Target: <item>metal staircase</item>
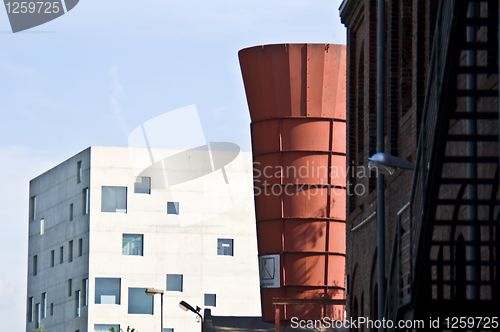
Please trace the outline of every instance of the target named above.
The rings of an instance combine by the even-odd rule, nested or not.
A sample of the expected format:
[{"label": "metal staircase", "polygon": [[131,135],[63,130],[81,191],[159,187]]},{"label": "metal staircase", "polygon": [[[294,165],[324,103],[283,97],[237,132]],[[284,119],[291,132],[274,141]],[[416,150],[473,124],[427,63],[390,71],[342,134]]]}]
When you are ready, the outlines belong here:
[{"label": "metal staircase", "polygon": [[[425,100],[420,131],[417,160],[410,203],[398,213],[392,258],[389,272],[385,311],[387,318],[391,320],[440,318],[441,330],[449,330],[445,317],[475,317],[498,316],[500,309],[500,281],[499,175],[498,26],[498,1],[484,0],[440,0]],[[474,330],[481,330],[482,326],[474,326]],[[409,217],[403,217],[408,209]]]}]

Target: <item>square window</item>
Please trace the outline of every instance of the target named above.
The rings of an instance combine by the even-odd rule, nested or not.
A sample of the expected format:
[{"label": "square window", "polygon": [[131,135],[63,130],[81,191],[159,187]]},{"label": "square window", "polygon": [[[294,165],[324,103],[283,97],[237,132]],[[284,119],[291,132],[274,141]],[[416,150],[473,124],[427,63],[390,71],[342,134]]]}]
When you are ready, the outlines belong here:
[{"label": "square window", "polygon": [[33,258],[33,275],[36,276],[37,274],[37,266],[38,264],[37,255],[34,255]]},{"label": "square window", "polygon": [[104,212],[127,213],[127,187],[120,187],[102,186],[102,200],[101,211]]},{"label": "square window", "polygon": [[215,307],[216,305],[216,294],[205,294],[204,297],[204,305],[207,306],[211,306]]},{"label": "square window", "polygon": [[82,190],[82,211],[83,215],[87,215],[89,212],[89,190],[90,189],[86,188]]},{"label": "square window", "polygon": [[218,239],[217,246],[217,254],[220,255],[226,255],[233,256],[233,239]]},{"label": "square window", "polygon": [[120,325],[116,324],[94,324],[94,332],[109,332],[112,327],[115,330],[113,331],[119,332],[120,330]]},{"label": "square window", "polygon": [[147,288],[129,288],[128,312],[130,314],[148,314],[153,315],[153,303],[154,296],[147,295],[145,292]]},{"label": "square window", "polygon": [[72,221],[73,219],[73,204],[70,204],[69,207],[69,221]]},{"label": "square window", "polygon": [[167,274],[167,281],[166,290],[169,291],[177,291],[182,292],[183,290],[183,275],[181,274]]},{"label": "square window", "polygon": [[31,222],[32,221],[36,219],[36,196],[34,196],[30,198],[30,214],[29,218]]},{"label": "square window", "polygon": [[149,177],[137,177],[135,178],[134,189],[134,193],[151,194],[151,178]]},{"label": "square window", "polygon": [[120,304],[120,298],[121,278],[95,278],[95,304]]},{"label": "square window", "polygon": [[68,262],[72,262],[73,260],[73,240],[70,240],[69,243],[69,248],[68,252],[69,250],[68,257]]},{"label": "square window", "polygon": [[77,163],[77,184],[81,182],[82,178],[82,163],[83,162],[79,161]]},{"label": "square window", "polygon": [[136,255],[143,256],[143,235],[141,234],[123,234],[122,249],[122,255]]},{"label": "square window", "polygon": [[167,202],[167,214],[173,214],[178,215],[179,213],[179,202]]},{"label": "square window", "polygon": [[64,258],[64,253],[63,246],[61,246],[60,249],[60,264],[63,264]]},{"label": "square window", "polygon": [[53,249],[51,252],[51,258],[50,256],[51,263],[51,267],[54,267],[55,263],[55,252]]}]

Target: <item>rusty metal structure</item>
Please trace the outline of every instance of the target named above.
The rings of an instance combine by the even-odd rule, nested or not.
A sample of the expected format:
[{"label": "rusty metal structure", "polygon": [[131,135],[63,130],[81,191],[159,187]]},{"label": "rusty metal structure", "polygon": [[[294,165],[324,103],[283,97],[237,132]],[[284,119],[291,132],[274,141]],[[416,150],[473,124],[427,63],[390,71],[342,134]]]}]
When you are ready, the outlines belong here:
[{"label": "rusty metal structure", "polygon": [[252,122],[251,126],[254,172],[255,205],[257,224],[258,247],[261,276],[261,296],[263,320],[287,322],[293,317],[304,319],[320,319],[324,317],[343,319],[345,292],[345,225],[346,203],[346,116],[345,97],[346,49],[344,45],[321,44],[279,44],[258,46],[240,50],[239,58]]}]

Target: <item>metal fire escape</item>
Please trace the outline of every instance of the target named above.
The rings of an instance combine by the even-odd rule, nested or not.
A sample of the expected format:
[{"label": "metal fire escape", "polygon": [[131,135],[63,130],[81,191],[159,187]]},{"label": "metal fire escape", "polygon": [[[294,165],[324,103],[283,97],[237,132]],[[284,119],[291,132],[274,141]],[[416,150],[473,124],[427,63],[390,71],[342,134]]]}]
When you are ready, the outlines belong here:
[{"label": "metal fire escape", "polygon": [[[498,73],[498,1],[441,0],[437,15],[432,54],[419,138],[418,153],[410,203],[398,213],[391,264],[387,277],[386,318],[395,321],[403,319],[424,319],[428,327],[429,318],[440,318],[440,330],[449,330],[453,321],[445,317],[494,317],[500,312],[500,278],[499,175],[499,108]],[[474,326],[474,330],[481,330],[484,326]]]}]

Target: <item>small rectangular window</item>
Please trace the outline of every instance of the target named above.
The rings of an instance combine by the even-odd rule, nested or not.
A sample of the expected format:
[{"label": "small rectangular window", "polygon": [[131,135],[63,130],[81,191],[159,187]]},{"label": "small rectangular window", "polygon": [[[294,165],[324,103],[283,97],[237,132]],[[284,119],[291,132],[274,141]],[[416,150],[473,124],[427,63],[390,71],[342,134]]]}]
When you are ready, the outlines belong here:
[{"label": "small rectangular window", "polygon": [[41,314],[40,303],[37,303],[36,306],[36,321],[35,328],[39,328],[40,326]]},{"label": "small rectangular window", "polygon": [[47,294],[45,291],[43,294],[42,292],[41,300],[42,306],[41,304],[42,314],[42,318],[46,318],[47,316]]},{"label": "small rectangular window", "polygon": [[183,290],[183,275],[181,274],[167,274],[167,279],[166,290],[169,291],[177,291],[182,292]]},{"label": "small rectangular window", "polygon": [[51,303],[50,306],[50,316],[53,316],[53,303]]},{"label": "small rectangular window", "polygon": [[51,267],[54,267],[55,263],[55,251],[53,250],[51,250],[50,263],[51,261],[50,265],[51,263]]},{"label": "small rectangular window", "polygon": [[79,257],[83,255],[83,240],[81,237],[78,242],[78,255]]},{"label": "small rectangular window", "polygon": [[207,306],[211,306],[216,307],[216,294],[205,294],[204,297],[204,305]]},{"label": "small rectangular window", "polygon": [[127,213],[127,187],[120,187],[102,186],[102,200],[101,211],[104,212]]},{"label": "small rectangular window", "polygon": [[88,279],[86,278],[82,280],[82,306],[87,306],[88,304]]},{"label": "small rectangular window", "polygon": [[94,324],[94,332],[110,332],[108,331],[112,328],[114,328],[115,331],[120,331],[120,325],[116,324],[115,325],[109,324]]},{"label": "small rectangular window", "polygon": [[82,163],[83,162],[79,161],[77,163],[77,184],[81,182],[82,180]]},{"label": "small rectangular window", "polygon": [[69,244],[68,255],[68,262],[72,262],[73,260],[73,240],[70,240],[68,244]]},{"label": "small rectangular window", "polygon": [[72,293],[72,279],[68,279],[68,296],[71,297]]},{"label": "small rectangular window", "polygon": [[30,221],[34,221],[36,218],[36,196],[32,196],[30,199],[30,215],[29,217]]},{"label": "small rectangular window", "polygon": [[28,322],[32,322],[33,320],[33,315],[34,303],[34,299],[33,297],[29,297],[27,307],[27,314]]},{"label": "small rectangular window", "polygon": [[37,259],[37,255],[34,255],[33,258],[33,275],[36,276],[37,274],[37,265],[38,261]]},{"label": "small rectangular window", "polygon": [[81,304],[80,299],[81,293],[80,295],[80,290],[76,290],[78,291],[75,291],[75,300],[74,298],[75,304],[75,317],[80,317],[80,308]]},{"label": "small rectangular window", "polygon": [[122,249],[122,255],[136,255],[143,256],[143,235],[141,234],[123,234]]},{"label": "small rectangular window", "polygon": [[179,202],[167,202],[167,214],[173,214],[178,215],[179,213]]},{"label": "small rectangular window", "polygon": [[174,332],[174,329],[172,328],[165,328],[164,327],[163,332]]},{"label": "small rectangular window", "polygon": [[217,246],[217,254],[220,255],[226,255],[233,256],[233,239],[218,239]]},{"label": "small rectangular window", "polygon": [[44,219],[43,217],[40,221],[40,235],[43,235],[44,234],[45,224]]},{"label": "small rectangular window", "polygon": [[120,298],[121,278],[95,278],[95,304],[120,304]]},{"label": "small rectangular window", "polygon": [[129,292],[128,311],[129,314],[146,314],[153,315],[153,303],[154,296],[147,295],[145,292],[147,288],[128,288]]},{"label": "small rectangular window", "polygon": [[64,253],[63,246],[61,246],[60,249],[60,264],[63,264],[64,258]]},{"label": "small rectangular window", "polygon": [[90,189],[86,188],[84,190],[83,188],[82,194],[83,198],[82,202],[82,206],[83,214],[86,215],[89,213],[89,190]]},{"label": "small rectangular window", "polygon": [[135,178],[134,189],[134,193],[152,194],[151,193],[151,178],[149,177],[137,177]]},{"label": "small rectangular window", "polygon": [[72,221],[73,219],[73,206],[72,202],[69,206],[69,221]]}]

